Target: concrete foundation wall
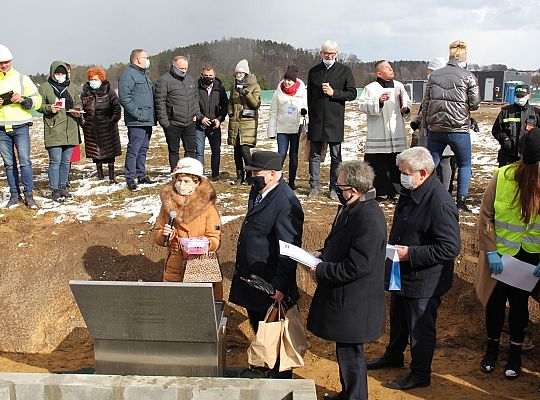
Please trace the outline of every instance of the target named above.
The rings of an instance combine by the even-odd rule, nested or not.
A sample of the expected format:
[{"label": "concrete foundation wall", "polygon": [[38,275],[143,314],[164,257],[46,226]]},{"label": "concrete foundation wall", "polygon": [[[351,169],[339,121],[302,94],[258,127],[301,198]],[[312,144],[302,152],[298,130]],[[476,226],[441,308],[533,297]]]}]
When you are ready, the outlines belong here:
[{"label": "concrete foundation wall", "polygon": [[316,400],[316,393],[314,381],[301,379],[285,380],[255,379],[223,378],[193,378],[150,376],[123,376],[101,375],[67,374],[10,373],[0,373],[0,400],[157,400],[312,400]]}]

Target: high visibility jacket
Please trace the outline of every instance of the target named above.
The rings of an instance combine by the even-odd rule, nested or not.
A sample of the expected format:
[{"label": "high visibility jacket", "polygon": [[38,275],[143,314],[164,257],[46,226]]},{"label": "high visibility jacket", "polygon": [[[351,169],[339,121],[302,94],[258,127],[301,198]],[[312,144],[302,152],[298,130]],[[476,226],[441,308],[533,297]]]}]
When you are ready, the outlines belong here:
[{"label": "high visibility jacket", "polygon": [[517,190],[517,182],[513,179],[516,166],[512,164],[503,167],[498,170],[497,185],[494,205],[495,213],[495,228],[497,247],[497,251],[501,254],[507,254],[513,256],[517,254],[521,248],[529,253],[540,253],[540,215],[533,222],[526,224],[521,219],[521,208],[519,204],[512,204]]},{"label": "high visibility jacket", "polygon": [[25,108],[20,104],[12,104],[0,106],[0,127],[2,127],[7,131],[12,130],[12,126],[22,125],[32,121],[32,114],[31,110],[35,110],[41,106],[42,99],[35,85],[29,77],[20,73],[11,68],[6,74],[0,73],[0,95],[12,91],[32,100],[32,104],[30,109]]}]

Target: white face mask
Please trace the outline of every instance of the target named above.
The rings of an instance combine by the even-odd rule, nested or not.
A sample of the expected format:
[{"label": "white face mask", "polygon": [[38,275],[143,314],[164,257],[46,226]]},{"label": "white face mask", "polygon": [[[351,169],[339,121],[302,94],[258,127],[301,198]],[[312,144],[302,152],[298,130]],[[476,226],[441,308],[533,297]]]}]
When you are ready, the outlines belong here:
[{"label": "white face mask", "polygon": [[518,98],[516,97],[514,101],[514,103],[522,107],[523,107],[527,104],[527,100],[526,97]]},{"label": "white face mask", "polygon": [[66,75],[64,74],[55,74],[54,77],[57,82],[61,84],[65,82],[66,78]]},{"label": "white face mask", "polygon": [[147,58],[145,62],[145,69],[151,68],[150,67],[150,60]]},{"label": "white face mask", "polygon": [[458,66],[465,69],[467,68],[467,63],[466,61],[462,61],[458,63]]},{"label": "white face mask", "polygon": [[329,68],[334,65],[335,61],[335,59],[330,60],[324,59],[322,60],[326,67]]},{"label": "white face mask", "polygon": [[195,182],[187,183],[179,181],[175,183],[175,188],[180,195],[187,196],[191,195],[195,190],[196,186]]},{"label": "white face mask", "polygon": [[400,179],[402,186],[406,189],[413,191],[415,188],[413,184],[413,176],[411,175],[406,175],[402,173]]}]

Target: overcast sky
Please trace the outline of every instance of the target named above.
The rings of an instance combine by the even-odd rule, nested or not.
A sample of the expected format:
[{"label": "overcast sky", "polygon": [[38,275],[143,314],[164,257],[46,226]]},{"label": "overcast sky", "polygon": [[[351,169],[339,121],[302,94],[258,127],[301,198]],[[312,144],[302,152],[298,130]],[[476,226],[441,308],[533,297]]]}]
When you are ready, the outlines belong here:
[{"label": "overcast sky", "polygon": [[465,40],[469,46],[469,63],[485,64],[500,63],[519,69],[540,69],[540,53],[537,42],[540,37],[540,0],[437,0],[425,1],[411,0],[395,2],[348,0],[255,0],[248,2],[152,0],[148,1],[134,0],[125,1],[97,0],[90,2],[57,1],[51,2],[32,0],[26,2],[3,0],[1,8],[3,25],[0,43],[9,47],[14,55],[14,67],[24,73],[48,72],[51,60],[62,60],[75,64],[96,64],[108,67],[111,63],[128,61],[132,48],[144,48],[152,55],[171,48],[228,37],[245,37],[289,43],[295,47],[318,48],[325,39],[337,40],[342,52],[356,54],[363,62],[381,59],[398,60],[427,60],[439,56],[447,56],[449,42],[458,39]]}]

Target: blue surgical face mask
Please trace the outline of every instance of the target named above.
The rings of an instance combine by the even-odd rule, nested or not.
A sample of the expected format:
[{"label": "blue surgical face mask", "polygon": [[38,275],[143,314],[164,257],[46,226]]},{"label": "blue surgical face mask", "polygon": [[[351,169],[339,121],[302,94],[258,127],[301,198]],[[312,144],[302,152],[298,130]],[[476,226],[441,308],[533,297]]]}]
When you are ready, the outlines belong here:
[{"label": "blue surgical face mask", "polygon": [[335,59],[330,60],[324,59],[322,60],[326,67],[329,68],[334,65],[335,61]]},{"label": "blue surgical face mask", "polygon": [[54,77],[57,82],[61,84],[65,82],[66,80],[66,75],[64,74],[55,74]]},{"label": "blue surgical face mask", "polygon": [[400,179],[402,186],[406,189],[413,191],[415,188],[413,184],[413,176],[411,175],[406,175],[402,173]]},{"label": "blue surgical face mask", "polygon": [[515,104],[520,106],[523,107],[527,104],[527,99],[524,97],[520,97],[522,98],[515,97],[514,102]]},{"label": "blue surgical face mask", "polygon": [[99,81],[94,80],[90,80],[89,82],[89,86],[93,89],[97,89],[100,88],[101,84],[101,82]]}]

